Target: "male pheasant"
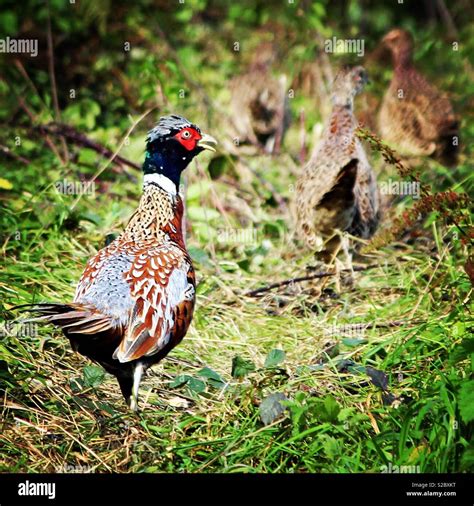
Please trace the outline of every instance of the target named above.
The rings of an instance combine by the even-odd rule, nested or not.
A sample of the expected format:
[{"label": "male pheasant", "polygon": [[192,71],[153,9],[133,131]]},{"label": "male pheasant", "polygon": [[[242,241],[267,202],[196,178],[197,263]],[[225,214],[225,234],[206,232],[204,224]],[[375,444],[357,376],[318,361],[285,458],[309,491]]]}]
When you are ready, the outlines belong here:
[{"label": "male pheasant", "polygon": [[110,373],[116,376],[126,401],[133,410],[138,410],[138,391],[143,372],[168,354],[183,338],[191,322],[195,300],[195,276],[191,259],[185,247],[182,228],[183,202],[178,190],[181,173],[195,156],[205,149],[214,151],[215,140],[183,117],[172,115],[160,119],[158,124],[148,134],[143,171],[144,175],[143,192],[139,205],[122,234],[89,260],[80,280],[72,303],[47,303],[19,306],[38,315],[37,319],[60,326],[69,339],[74,350],[100,364]]},{"label": "male pheasant", "polygon": [[271,67],[276,55],[274,46],[270,43],[263,43],[258,46],[250,66],[246,72],[233,78],[230,82],[231,98],[231,109],[233,113],[233,121],[240,143],[249,142],[253,144],[263,146],[268,153],[277,152],[284,135],[290,123],[291,118],[286,87],[286,78],[283,74],[278,80],[272,75]]},{"label": "male pheasant", "polygon": [[362,238],[369,238],[375,231],[380,219],[379,196],[375,175],[368,161],[362,145],[354,132],[357,124],[353,114],[353,98],[361,91],[368,80],[366,70],[362,67],[358,66],[351,69],[346,67],[337,74],[332,89],[332,112],[321,141],[303,170],[297,182],[295,203],[298,234],[306,243],[308,247],[316,251],[320,249],[322,258],[327,261],[337,254],[342,245],[348,256],[347,245],[342,240],[343,231]]},{"label": "male pheasant", "polygon": [[384,48],[391,52],[394,66],[394,71],[391,83],[384,96],[378,117],[379,131],[383,139],[399,151],[401,155],[408,157],[431,156],[445,163],[449,166],[456,163],[459,140],[458,122],[449,99],[443,95],[418,72],[412,62],[413,48],[413,39],[410,33],[401,29],[393,29],[382,40],[382,45],[376,54],[383,54]]}]

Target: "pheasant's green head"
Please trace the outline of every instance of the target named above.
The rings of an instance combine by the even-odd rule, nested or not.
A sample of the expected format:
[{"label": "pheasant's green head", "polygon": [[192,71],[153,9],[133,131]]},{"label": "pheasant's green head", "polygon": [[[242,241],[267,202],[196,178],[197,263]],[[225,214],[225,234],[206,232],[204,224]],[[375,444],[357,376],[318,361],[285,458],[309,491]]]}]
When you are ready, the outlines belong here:
[{"label": "pheasant's green head", "polygon": [[216,151],[213,146],[217,141],[209,135],[202,133],[199,127],[177,114],[160,118],[158,123],[148,134],[146,148],[146,154],[143,169],[145,176],[145,181],[153,179],[153,175],[168,179],[177,189],[181,173],[195,156],[204,150]]}]

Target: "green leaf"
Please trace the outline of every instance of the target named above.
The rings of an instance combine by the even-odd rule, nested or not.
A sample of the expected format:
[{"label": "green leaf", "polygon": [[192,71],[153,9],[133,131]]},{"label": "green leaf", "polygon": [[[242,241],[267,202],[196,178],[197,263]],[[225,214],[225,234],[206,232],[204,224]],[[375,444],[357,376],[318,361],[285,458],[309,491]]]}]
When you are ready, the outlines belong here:
[{"label": "green leaf", "polygon": [[2,387],[2,383],[4,382],[9,384],[9,386],[13,386],[17,384],[16,383],[15,379],[11,373],[10,373],[7,362],[3,360],[0,360],[0,391],[5,389]]},{"label": "green leaf", "polygon": [[333,423],[336,422],[341,408],[335,399],[331,396],[324,397],[324,399],[317,414],[318,414],[321,421]]},{"label": "green leaf", "polygon": [[191,376],[187,375],[179,375],[175,377],[173,381],[169,384],[170,388],[176,388],[185,385],[188,381]]},{"label": "green leaf", "polygon": [[467,448],[464,452],[462,456],[461,463],[461,469],[465,471],[472,471],[474,468],[474,446],[472,443],[471,446]]},{"label": "green leaf", "polygon": [[453,352],[450,357],[450,363],[456,363],[466,359],[474,353],[474,338],[464,338],[460,344],[456,346]]},{"label": "green leaf", "polygon": [[358,345],[362,344],[367,343],[367,339],[363,338],[344,338],[343,340],[342,338],[342,343],[347,346],[352,347],[358,346]]},{"label": "green leaf", "polygon": [[188,386],[190,390],[196,393],[201,393],[205,391],[206,387],[206,385],[204,381],[197,379],[193,377],[189,377],[191,378],[187,381],[187,386]]},{"label": "green leaf", "polygon": [[176,388],[185,385],[193,392],[198,393],[205,391],[206,387],[205,382],[201,380],[185,374],[186,375],[178,375],[170,384],[170,388]]},{"label": "green leaf", "polygon": [[286,356],[285,352],[283,350],[279,349],[272,349],[268,354],[265,360],[264,367],[266,368],[270,368],[278,366],[281,363],[285,360]]},{"label": "green leaf", "polygon": [[92,387],[94,388],[99,386],[104,381],[105,375],[105,371],[101,367],[90,365],[92,366],[85,366],[83,370],[83,382],[85,387]]},{"label": "green leaf", "polygon": [[464,381],[461,387],[459,393],[459,407],[461,416],[465,423],[473,422],[474,418],[474,380]]},{"label": "green leaf", "polygon": [[208,384],[216,388],[222,388],[225,384],[224,380],[222,378],[218,373],[207,367],[205,367],[199,371],[198,375],[203,377],[207,379]]},{"label": "green leaf", "polygon": [[284,394],[280,393],[276,393],[268,396],[263,400],[259,407],[259,412],[261,420],[264,425],[269,425],[282,416],[286,409],[281,403],[283,401],[287,401],[288,399]]},{"label": "green leaf", "polygon": [[255,371],[255,366],[253,362],[242,358],[239,356],[234,356],[232,363],[232,371],[231,373],[233,378],[242,378],[251,372]]}]

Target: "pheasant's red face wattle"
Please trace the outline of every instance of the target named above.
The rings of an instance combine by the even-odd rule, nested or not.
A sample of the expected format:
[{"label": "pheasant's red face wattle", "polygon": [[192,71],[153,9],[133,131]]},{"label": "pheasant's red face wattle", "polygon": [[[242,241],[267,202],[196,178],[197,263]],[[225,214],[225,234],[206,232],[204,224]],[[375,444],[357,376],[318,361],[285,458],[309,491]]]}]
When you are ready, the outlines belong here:
[{"label": "pheasant's red face wattle", "polygon": [[200,133],[191,127],[186,127],[179,131],[174,137],[189,151],[193,151],[196,147],[197,143],[202,137]]}]

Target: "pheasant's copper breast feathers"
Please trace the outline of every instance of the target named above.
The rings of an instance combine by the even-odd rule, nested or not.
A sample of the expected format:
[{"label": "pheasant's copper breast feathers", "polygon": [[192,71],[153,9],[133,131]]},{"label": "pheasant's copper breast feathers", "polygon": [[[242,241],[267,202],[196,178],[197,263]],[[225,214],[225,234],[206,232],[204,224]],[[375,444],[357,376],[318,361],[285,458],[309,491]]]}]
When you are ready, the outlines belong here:
[{"label": "pheasant's copper breast feathers", "polygon": [[[335,230],[345,231],[364,238],[370,237],[376,229],[379,219],[379,197],[376,179],[360,142],[354,133],[356,122],[352,112],[352,100],[366,81],[366,73],[360,66],[353,69],[346,69],[339,73],[333,88],[333,111],[323,134],[322,140],[304,169],[298,180],[296,188],[296,216],[299,235],[311,249],[322,245],[327,238],[333,235]],[[332,242],[331,249],[338,245]]]},{"label": "pheasant's copper breast feathers", "polygon": [[456,159],[458,142],[458,119],[455,115],[450,100],[414,68],[412,60],[413,44],[411,35],[403,30],[395,29],[385,36],[382,42],[392,53],[394,65],[394,72],[391,83],[384,96],[378,116],[378,125],[380,133],[383,139],[394,147],[404,156],[434,156],[449,164],[455,163]]}]

